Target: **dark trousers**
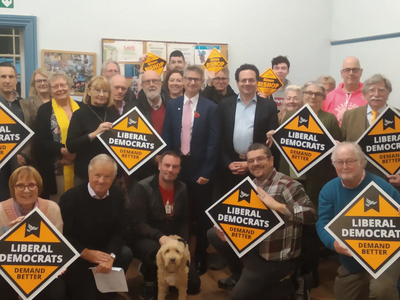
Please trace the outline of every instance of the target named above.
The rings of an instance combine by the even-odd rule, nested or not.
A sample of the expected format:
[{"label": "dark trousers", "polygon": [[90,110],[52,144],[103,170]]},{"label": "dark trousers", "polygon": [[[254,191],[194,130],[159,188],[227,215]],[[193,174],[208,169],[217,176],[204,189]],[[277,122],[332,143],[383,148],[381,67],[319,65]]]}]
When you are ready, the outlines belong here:
[{"label": "dark trousers", "polygon": [[[69,294],[71,299],[78,300],[93,300],[100,299],[101,294],[97,289],[92,271],[88,268],[97,266],[79,257],[71,266],[69,266],[65,274],[65,280],[67,288]],[[116,252],[116,259],[113,265],[115,267],[119,267],[124,268],[125,274],[133,258],[132,251],[127,246],[123,246],[121,251],[118,255]]]},{"label": "dark trousers", "polygon": [[[53,281],[34,298],[36,300],[67,300],[65,286],[63,278],[65,276],[61,276]],[[19,300],[18,295],[10,285],[0,275],[0,299],[9,300]]]},{"label": "dark trousers", "polygon": [[297,264],[296,260],[282,261],[268,261],[260,256],[258,247],[255,248],[246,255],[246,262],[244,265],[241,259],[237,256],[228,243],[221,240],[218,236],[215,229],[213,228],[208,231],[208,237],[210,242],[219,254],[225,259],[228,266],[232,273],[232,278],[238,282],[229,295],[229,300],[240,300],[269,299],[268,297],[277,285],[279,285],[281,280],[295,271]]},{"label": "dark trousers", "polygon": [[205,212],[212,204],[212,181],[210,180],[207,184],[201,185],[196,182],[198,178],[193,181],[190,168],[190,156],[182,156],[181,171],[178,178],[185,183],[187,188],[190,209],[191,221],[196,223],[196,240],[195,257],[197,261],[206,259],[207,255],[207,249],[209,245],[207,237],[207,230],[212,227],[212,224]]},{"label": "dark trousers", "polygon": [[[12,173],[12,165],[10,161],[9,161],[1,168],[0,173],[0,202],[3,201],[8,200],[11,196],[10,197],[9,184],[9,179]],[[12,161],[15,158],[11,158]]]},{"label": "dark trousers", "polygon": [[[148,239],[140,239],[135,243],[134,250],[134,256],[141,260],[142,264],[141,271],[143,272],[144,280],[148,282],[156,282],[157,277],[156,254],[160,248],[160,244],[154,240]],[[201,282],[194,263],[191,263],[189,268],[188,281],[188,287],[189,293],[197,293],[200,288]]]}]

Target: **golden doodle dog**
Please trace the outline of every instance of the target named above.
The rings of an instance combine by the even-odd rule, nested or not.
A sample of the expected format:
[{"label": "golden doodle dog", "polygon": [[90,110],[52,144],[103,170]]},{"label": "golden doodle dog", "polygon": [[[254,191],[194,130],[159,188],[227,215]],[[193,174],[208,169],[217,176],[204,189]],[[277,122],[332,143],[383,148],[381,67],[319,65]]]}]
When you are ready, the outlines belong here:
[{"label": "golden doodle dog", "polygon": [[190,261],[190,254],[187,243],[183,239],[176,235],[170,235],[171,239],[160,248],[156,256],[156,262],[158,269],[158,300],[165,300],[166,297],[169,291],[169,286],[176,286],[178,290],[179,294],[178,300],[186,300],[188,283],[188,276]]}]

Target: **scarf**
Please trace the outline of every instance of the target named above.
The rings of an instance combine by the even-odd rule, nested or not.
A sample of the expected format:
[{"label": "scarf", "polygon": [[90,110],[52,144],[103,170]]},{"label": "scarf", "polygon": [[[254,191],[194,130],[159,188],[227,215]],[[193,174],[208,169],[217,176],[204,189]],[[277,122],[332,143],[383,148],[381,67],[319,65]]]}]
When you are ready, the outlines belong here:
[{"label": "scarf", "polygon": [[[70,122],[65,112],[62,107],[58,105],[56,101],[52,98],[52,107],[60,129],[61,135],[61,143],[65,145],[66,144],[68,129]],[[68,190],[74,186],[74,164],[70,164],[72,165],[67,165],[63,166],[64,182],[64,191]],[[73,113],[74,112],[79,109],[79,105],[74,101],[70,97],[70,105]]]}]

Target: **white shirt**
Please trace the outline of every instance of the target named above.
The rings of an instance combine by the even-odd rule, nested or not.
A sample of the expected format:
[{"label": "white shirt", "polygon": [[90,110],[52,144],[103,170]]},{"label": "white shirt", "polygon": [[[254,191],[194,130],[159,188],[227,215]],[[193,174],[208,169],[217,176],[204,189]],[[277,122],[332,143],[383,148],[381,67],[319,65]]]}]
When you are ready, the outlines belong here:
[{"label": "white shirt", "polygon": [[160,95],[160,98],[158,104],[154,105],[153,102],[148,99],[147,100],[151,108],[155,109],[153,110],[158,110],[160,107],[162,103],[162,99]]},{"label": "white shirt", "polygon": [[108,189],[104,197],[100,198],[94,191],[91,187],[89,182],[88,185],[88,191],[91,197],[95,199],[103,199],[109,196],[109,191]]},{"label": "white shirt", "polygon": [[[367,119],[370,126],[371,124],[373,114],[372,113],[373,110],[368,104],[367,109]],[[386,103],[383,107],[378,110],[378,116],[375,118],[379,118],[377,117],[382,113],[384,109],[386,109],[387,104]]]},{"label": "white shirt", "polygon": [[[191,108],[192,113],[191,124],[191,134],[192,132],[194,120],[194,115],[196,111],[197,106],[199,98],[199,94],[198,94],[192,98],[190,98],[191,102],[190,106]],[[188,100],[189,102],[189,98],[188,98],[185,93],[184,98],[183,106],[182,111],[182,123],[183,121],[183,113],[185,104],[186,104]]]}]

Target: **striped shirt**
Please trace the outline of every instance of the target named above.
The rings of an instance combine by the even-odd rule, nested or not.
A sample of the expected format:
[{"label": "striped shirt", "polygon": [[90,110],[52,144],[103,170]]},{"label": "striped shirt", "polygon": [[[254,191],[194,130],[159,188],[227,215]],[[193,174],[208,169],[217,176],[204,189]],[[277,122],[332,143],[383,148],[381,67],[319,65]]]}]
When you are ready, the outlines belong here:
[{"label": "striped shirt", "polygon": [[254,179],[254,183],[259,186],[278,202],[286,205],[286,211],[285,216],[277,212],[282,218],[285,223],[268,237],[260,243],[260,254],[264,259],[272,261],[284,261],[298,257],[301,251],[301,240],[303,224],[314,224],[318,218],[314,207],[301,184],[295,180],[273,169],[269,177],[262,183],[257,182],[257,179]]}]

